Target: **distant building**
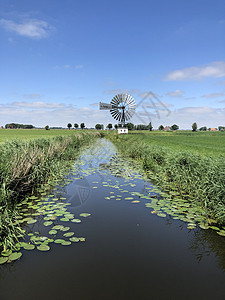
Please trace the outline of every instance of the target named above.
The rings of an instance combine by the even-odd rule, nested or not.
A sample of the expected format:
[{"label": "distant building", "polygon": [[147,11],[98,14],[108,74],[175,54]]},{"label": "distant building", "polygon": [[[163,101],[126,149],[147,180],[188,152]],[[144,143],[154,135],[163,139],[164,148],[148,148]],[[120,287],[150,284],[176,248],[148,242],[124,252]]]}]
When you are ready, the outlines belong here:
[{"label": "distant building", "polygon": [[170,131],[171,130],[169,126],[166,126],[166,128],[165,126],[163,130],[166,131]]},{"label": "distant building", "polygon": [[125,127],[121,128],[123,127],[119,128],[118,129],[118,134],[128,134],[128,128],[123,128]]},{"label": "distant building", "polygon": [[210,128],[210,131],[217,131],[217,129],[215,128]]}]

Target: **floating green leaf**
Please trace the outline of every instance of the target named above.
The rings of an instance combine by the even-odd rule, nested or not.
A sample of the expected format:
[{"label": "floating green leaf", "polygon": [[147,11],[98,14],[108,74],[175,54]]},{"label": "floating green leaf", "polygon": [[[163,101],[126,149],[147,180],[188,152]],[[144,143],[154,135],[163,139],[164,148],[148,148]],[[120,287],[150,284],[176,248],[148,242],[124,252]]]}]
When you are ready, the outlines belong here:
[{"label": "floating green leaf", "polygon": [[64,222],[69,222],[71,220],[68,218],[61,218],[60,220]]},{"label": "floating green leaf", "polygon": [[70,237],[74,235],[74,232],[66,232],[68,233],[63,234],[63,236],[68,237]]},{"label": "floating green leaf", "polygon": [[60,231],[67,231],[71,228],[69,227],[64,227],[60,229],[62,230]]},{"label": "floating green leaf", "polygon": [[78,223],[82,222],[81,221],[80,219],[72,219],[71,222]]},{"label": "floating green leaf", "polygon": [[65,241],[60,244],[66,246],[64,245],[68,246],[66,245],[71,245],[71,242],[69,241]]},{"label": "floating green leaf", "polygon": [[91,215],[90,213],[81,213],[80,216],[83,217],[87,217]]},{"label": "floating green leaf", "polygon": [[79,242],[80,240],[80,239],[76,237],[73,237],[69,239],[71,242]]},{"label": "floating green leaf", "polygon": [[46,251],[50,250],[50,247],[49,246],[45,244],[40,244],[42,245],[37,246],[37,249],[41,251]]},{"label": "floating green leaf", "polygon": [[56,226],[52,227],[52,229],[59,230],[60,230],[65,227],[62,225],[54,225]]},{"label": "floating green leaf", "polygon": [[36,219],[32,219],[28,221],[27,220],[27,224],[33,224],[37,222],[37,220]]},{"label": "floating green leaf", "polygon": [[8,261],[8,257],[0,257],[0,264],[3,264]]},{"label": "floating green leaf", "polygon": [[12,252],[12,250],[8,249],[6,251],[2,251],[1,254],[3,256],[9,256]]},{"label": "floating green leaf", "polygon": [[62,239],[57,239],[53,242],[55,243],[58,244],[56,243],[61,243],[65,241]]},{"label": "floating green leaf", "polygon": [[22,247],[26,250],[32,250],[36,247],[32,244],[27,244]]},{"label": "floating green leaf", "polygon": [[49,226],[54,222],[50,221],[45,222],[44,223],[43,222],[44,226]]},{"label": "floating green leaf", "polygon": [[58,233],[57,232],[56,230],[50,230],[49,233],[50,235],[54,235]]},{"label": "floating green leaf", "polygon": [[19,259],[22,255],[22,253],[20,252],[16,252],[12,253],[9,257],[9,261],[10,259],[11,261]]}]

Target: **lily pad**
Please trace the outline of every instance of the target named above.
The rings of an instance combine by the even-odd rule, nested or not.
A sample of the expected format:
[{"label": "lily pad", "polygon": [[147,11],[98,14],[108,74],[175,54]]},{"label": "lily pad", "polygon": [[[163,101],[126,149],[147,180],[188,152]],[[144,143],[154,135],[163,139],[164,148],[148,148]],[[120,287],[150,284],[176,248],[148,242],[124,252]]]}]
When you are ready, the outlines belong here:
[{"label": "lily pad", "polygon": [[3,264],[8,261],[8,257],[0,257],[0,264]]},{"label": "lily pad", "polygon": [[37,246],[37,249],[41,251],[46,251],[50,250],[50,247],[49,246],[45,244],[40,244],[42,245]]},{"label": "lily pad", "polygon": [[68,237],[70,237],[74,235],[74,232],[66,232],[68,233],[63,234],[63,236]]},{"label": "lily pad", "polygon": [[32,219],[28,221],[27,220],[27,224],[33,224],[37,222],[37,220],[36,219]]},{"label": "lily pad", "polygon": [[62,239],[57,239],[53,242],[59,244],[64,242],[64,240]]},{"label": "lily pad", "polygon": [[26,250],[32,250],[36,247],[32,244],[27,244],[22,247]]},{"label": "lily pad", "polygon": [[71,242],[79,242],[80,240],[80,239],[76,237],[73,237],[69,239]]},{"label": "lily pad", "polygon": [[50,230],[49,233],[50,235],[54,235],[58,233],[57,232],[56,230]]},{"label": "lily pad", "polygon": [[166,217],[166,214],[162,213],[158,213],[157,215],[161,217]]},{"label": "lily pad", "polygon": [[44,223],[43,222],[44,226],[49,226],[54,222],[50,221],[45,222]]},{"label": "lily pad", "polygon": [[84,237],[80,237],[79,239],[81,242],[85,242],[86,239]]},{"label": "lily pad", "polygon": [[71,242],[69,241],[65,241],[60,244],[66,246],[64,245],[68,246],[66,245],[71,245]]},{"label": "lily pad", "polygon": [[79,219],[72,219],[71,222],[77,223],[81,223],[81,220]]},{"label": "lily pad", "polygon": [[20,252],[16,252],[12,253],[9,257],[9,261],[10,259],[11,261],[19,259],[22,255],[22,253]]},{"label": "lily pad", "polygon": [[67,231],[71,228],[69,227],[64,227],[60,229],[62,230],[60,231]]},{"label": "lily pad", "polygon": [[81,213],[80,216],[83,217],[87,217],[91,215],[90,213]]},{"label": "lily pad", "polygon": [[62,225],[55,225],[55,226],[51,228],[54,230],[60,230],[65,227]]},{"label": "lily pad", "polygon": [[69,222],[71,220],[68,218],[61,218],[60,220],[64,222]]},{"label": "lily pad", "polygon": [[3,251],[2,250],[1,255],[4,256],[10,256],[8,255],[12,254],[12,250],[11,250],[7,249],[9,250]]}]

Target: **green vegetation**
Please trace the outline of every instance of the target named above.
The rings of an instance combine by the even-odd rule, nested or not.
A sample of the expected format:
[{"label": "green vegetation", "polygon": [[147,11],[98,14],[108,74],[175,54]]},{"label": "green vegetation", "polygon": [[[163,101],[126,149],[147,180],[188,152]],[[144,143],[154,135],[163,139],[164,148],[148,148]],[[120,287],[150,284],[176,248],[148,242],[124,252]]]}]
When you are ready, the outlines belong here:
[{"label": "green vegetation", "polygon": [[134,131],[129,135],[129,139],[136,141],[137,137],[139,141],[140,141],[152,146],[153,145],[168,148],[173,151],[187,150],[200,155],[209,156],[216,156],[225,155],[225,136],[224,132],[214,132],[204,131],[200,132],[184,131],[159,131],[145,132],[147,131],[140,132]]},{"label": "green vegetation", "polygon": [[197,130],[197,123],[195,121],[192,125],[192,130],[195,131]]},{"label": "green vegetation", "polygon": [[[18,221],[17,211],[15,207],[19,202],[23,200],[25,196],[34,193],[45,183],[63,176],[73,160],[76,158],[77,150],[80,146],[89,144],[94,138],[99,136],[99,132],[92,132],[88,131],[82,132],[72,132],[74,133],[66,136],[54,136],[50,138],[29,139],[13,140],[0,144],[0,183],[1,181],[0,194],[0,248],[7,249],[13,248],[19,237],[23,236],[23,232]],[[36,220],[29,219],[27,223],[32,224]],[[48,133],[50,131],[42,130],[43,133]],[[6,130],[8,133],[12,130]],[[31,131],[35,132],[36,130]]]},{"label": "green vegetation", "polygon": [[35,127],[32,125],[19,124],[15,123],[9,123],[11,124],[7,124],[6,123],[5,128],[12,129],[19,129],[17,128],[26,129],[31,129]]},{"label": "green vegetation", "polygon": [[74,130],[68,131],[70,130],[64,129],[53,129],[49,130],[41,129],[29,129],[23,130],[25,129],[0,129],[0,143],[3,142],[14,140],[20,141],[23,139],[28,140],[40,138],[45,138],[61,136],[66,136],[75,135]]},{"label": "green vegetation", "polygon": [[158,186],[169,194],[173,193],[177,196],[189,201],[194,206],[201,207],[203,215],[207,216],[207,226],[216,221],[221,225],[225,225],[225,162],[224,158],[225,134],[221,132],[159,132],[149,132],[142,134],[117,135],[113,134],[107,135],[124,153],[131,157],[140,161],[149,178],[155,182]]}]

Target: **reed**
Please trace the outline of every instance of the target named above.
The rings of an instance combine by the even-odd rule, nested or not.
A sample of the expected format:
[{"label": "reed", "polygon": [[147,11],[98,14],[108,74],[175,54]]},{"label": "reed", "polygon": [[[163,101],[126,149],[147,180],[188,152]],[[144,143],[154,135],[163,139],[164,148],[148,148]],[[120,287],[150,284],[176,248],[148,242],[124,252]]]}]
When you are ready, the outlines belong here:
[{"label": "reed", "polygon": [[79,148],[92,142],[95,138],[100,136],[98,132],[81,132],[73,135],[65,136],[58,136],[50,138],[43,138],[26,141],[27,140],[14,140],[0,144],[0,226],[0,248],[8,249],[12,247],[23,232],[23,230],[17,221],[17,212],[15,206],[18,203],[26,196],[36,192],[37,188],[46,183],[54,178],[62,176],[71,164],[78,154]]},{"label": "reed", "polygon": [[137,138],[135,140],[130,136],[125,136],[109,135],[108,137],[114,142],[123,153],[131,157],[140,161],[149,178],[162,189],[168,192],[171,191],[177,191],[181,197],[187,199],[195,205],[200,205],[208,215],[209,224],[211,219],[216,219],[219,224],[225,225],[225,163],[224,156],[213,157],[211,156],[205,156],[189,151],[175,151],[167,147],[147,144]]}]

